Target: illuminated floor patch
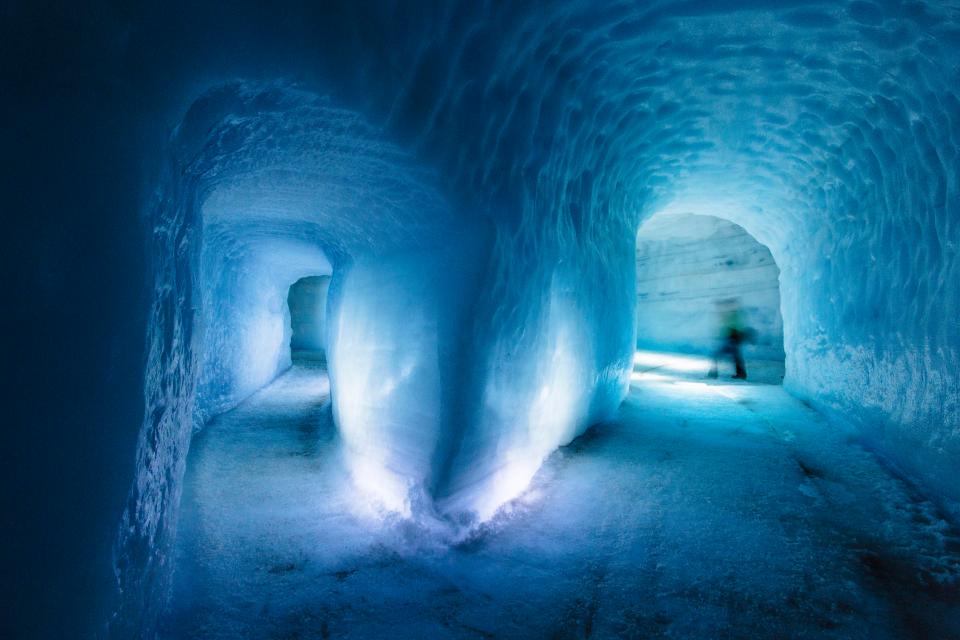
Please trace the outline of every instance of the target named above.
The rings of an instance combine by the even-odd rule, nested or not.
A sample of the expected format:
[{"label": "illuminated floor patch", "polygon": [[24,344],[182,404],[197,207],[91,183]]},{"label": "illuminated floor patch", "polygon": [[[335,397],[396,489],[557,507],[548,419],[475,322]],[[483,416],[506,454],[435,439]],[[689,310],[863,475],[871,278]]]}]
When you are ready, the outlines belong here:
[{"label": "illuminated floor patch", "polygon": [[[634,353],[634,370],[630,381],[637,382],[647,380],[686,379],[707,381],[707,375],[714,362],[712,358],[700,355],[668,353],[639,350]],[[781,384],[784,374],[784,365],[783,361],[763,360],[747,360],[748,381],[752,383],[769,384]],[[719,381],[729,380],[734,372],[732,363],[723,358],[718,364]]]},{"label": "illuminated floor patch", "polygon": [[163,635],[169,638],[434,638],[803,637],[852,638],[955,637],[960,631],[960,535],[918,490],[890,475],[874,458],[778,387],[653,372],[638,377],[617,419],[592,430],[550,458],[527,491],[472,539],[452,547],[411,523],[381,518],[366,509],[346,483],[325,401],[326,379],[322,371],[296,368],[234,411],[220,417],[198,438],[191,453],[177,547],[174,597]]}]

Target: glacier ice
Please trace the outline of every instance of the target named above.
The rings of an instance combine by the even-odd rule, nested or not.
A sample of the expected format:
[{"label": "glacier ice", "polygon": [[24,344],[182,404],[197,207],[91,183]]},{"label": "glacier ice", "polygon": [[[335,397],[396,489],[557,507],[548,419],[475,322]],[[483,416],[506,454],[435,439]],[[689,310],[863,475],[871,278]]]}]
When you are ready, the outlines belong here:
[{"label": "glacier ice", "polygon": [[291,284],[287,297],[287,304],[289,309],[291,334],[290,341],[291,358],[322,361],[325,359],[326,342],[326,304],[330,278],[325,276],[307,276]]},{"label": "glacier ice", "polygon": [[[768,248],[779,269],[787,390],[849,423],[889,459],[950,499],[960,497],[956,465],[960,463],[959,290],[960,102],[956,92],[960,17],[943,3],[695,3],[666,0],[652,4],[565,2],[542,6],[462,2],[426,8],[387,2],[317,10],[292,21],[243,9],[290,36],[266,62],[199,49],[204,67],[175,67],[169,120],[176,122],[146,214],[151,226],[154,283],[137,472],[118,542],[118,574],[128,608],[137,610],[166,570],[162,549],[173,528],[190,437],[207,419],[239,403],[289,365],[288,287],[305,276],[330,276],[327,339],[335,420],[354,476],[390,508],[469,525],[486,519],[525,486],[548,454],[615,410],[626,392],[635,340],[635,241],[640,222],[655,215],[707,214],[738,224]],[[182,39],[171,39],[139,54],[148,60],[178,59]],[[228,20],[223,36],[250,37]]]},{"label": "glacier ice", "polygon": [[756,335],[745,347],[746,357],[783,361],[783,329],[780,311],[779,270],[768,249],[759,243],[740,227],[724,220],[704,215],[659,215],[646,220],[639,230],[637,252],[637,305],[638,349],[648,347],[709,355],[718,348],[717,301],[735,298],[746,322]]}]

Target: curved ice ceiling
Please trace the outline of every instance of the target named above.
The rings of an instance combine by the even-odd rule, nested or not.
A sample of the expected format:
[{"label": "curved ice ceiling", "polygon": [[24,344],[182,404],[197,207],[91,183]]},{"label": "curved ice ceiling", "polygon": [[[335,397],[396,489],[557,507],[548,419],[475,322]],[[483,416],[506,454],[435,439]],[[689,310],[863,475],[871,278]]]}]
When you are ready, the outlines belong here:
[{"label": "curved ice ceiling", "polygon": [[[658,211],[709,214],[731,219],[769,246],[780,268],[788,389],[857,424],[888,456],[953,497],[960,496],[955,469],[960,459],[958,290],[960,9],[955,3],[857,1],[843,4],[795,2],[571,2],[525,7],[515,3],[450,2],[439,8],[363,3],[305,17],[294,29],[327,34],[282,62],[283,76],[312,78],[300,84],[231,82],[210,88],[192,107],[173,139],[154,214],[157,282],[139,475],[121,548],[154,548],[170,524],[195,413],[202,418],[230,406],[284,367],[284,288],[303,275],[332,273],[330,362],[335,414],[358,480],[400,511],[426,510],[464,523],[483,519],[523,488],[546,454],[616,408],[625,389],[633,342],[634,234],[640,220]],[[130,550],[119,564],[143,565]]]}]

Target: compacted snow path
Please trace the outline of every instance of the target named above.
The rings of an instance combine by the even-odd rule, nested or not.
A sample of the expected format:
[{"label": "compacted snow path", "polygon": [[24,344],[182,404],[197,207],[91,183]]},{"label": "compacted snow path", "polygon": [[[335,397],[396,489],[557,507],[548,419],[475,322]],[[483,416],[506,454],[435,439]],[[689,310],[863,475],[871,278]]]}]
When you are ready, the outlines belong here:
[{"label": "compacted snow path", "polygon": [[[638,354],[633,387],[616,420],[596,427],[549,458],[526,493],[468,538],[453,540],[442,528],[381,515],[346,480],[327,404],[329,383],[323,370],[297,366],[232,411],[213,420],[192,444],[176,548],[173,599],[163,629],[168,638],[870,638],[960,638],[960,536],[931,501],[892,473],[848,435],[775,385],[704,380],[702,364],[691,358]],[[753,378],[778,379],[774,369],[754,366]]]}]

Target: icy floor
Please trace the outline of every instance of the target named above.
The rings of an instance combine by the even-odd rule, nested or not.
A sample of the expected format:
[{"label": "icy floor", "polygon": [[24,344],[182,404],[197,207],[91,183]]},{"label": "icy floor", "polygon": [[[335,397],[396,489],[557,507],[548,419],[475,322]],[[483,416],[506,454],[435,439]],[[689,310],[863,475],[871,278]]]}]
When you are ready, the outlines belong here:
[{"label": "icy floor", "polygon": [[[596,427],[548,460],[529,491],[469,540],[451,546],[418,525],[379,518],[345,482],[325,401],[328,385],[322,369],[296,367],[235,410],[219,417],[196,439],[191,453],[176,551],[174,595],[163,633],[169,638],[899,638],[960,638],[960,532],[946,523],[937,508],[821,417],[774,385],[703,380],[704,364],[695,358],[638,354],[633,388],[616,421]],[[753,378],[763,370],[748,363]],[[778,379],[773,364],[768,379]]]}]

